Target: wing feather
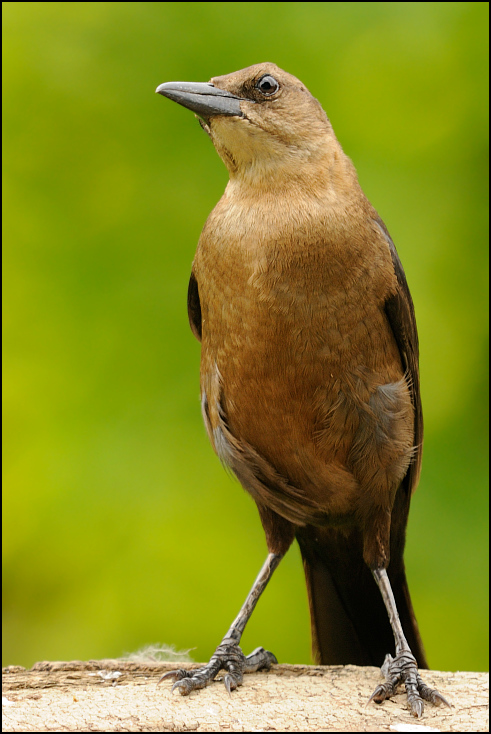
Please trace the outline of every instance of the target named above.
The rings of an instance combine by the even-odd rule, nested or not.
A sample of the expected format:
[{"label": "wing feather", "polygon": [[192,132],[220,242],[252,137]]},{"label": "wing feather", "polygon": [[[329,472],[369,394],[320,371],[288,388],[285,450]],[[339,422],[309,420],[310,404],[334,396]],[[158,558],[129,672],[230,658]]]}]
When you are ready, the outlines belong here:
[{"label": "wing feather", "polygon": [[421,468],[423,435],[423,419],[420,392],[419,367],[419,345],[413,301],[406,280],[405,273],[394,244],[385,225],[382,220],[378,218],[377,224],[387,240],[390,250],[392,261],[398,284],[397,292],[388,298],[385,304],[385,311],[399,350],[409,385],[415,415],[414,430],[415,451],[405,479],[406,485],[411,494],[417,486]]}]

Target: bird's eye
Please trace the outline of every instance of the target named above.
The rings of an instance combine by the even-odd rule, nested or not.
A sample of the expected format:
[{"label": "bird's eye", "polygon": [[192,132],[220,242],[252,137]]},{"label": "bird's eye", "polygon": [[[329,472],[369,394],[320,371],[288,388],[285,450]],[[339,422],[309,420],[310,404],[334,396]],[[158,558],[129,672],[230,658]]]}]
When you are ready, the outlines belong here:
[{"label": "bird's eye", "polygon": [[260,78],[255,87],[263,94],[267,96],[273,95],[279,88],[279,84],[273,76],[269,75],[265,75]]}]

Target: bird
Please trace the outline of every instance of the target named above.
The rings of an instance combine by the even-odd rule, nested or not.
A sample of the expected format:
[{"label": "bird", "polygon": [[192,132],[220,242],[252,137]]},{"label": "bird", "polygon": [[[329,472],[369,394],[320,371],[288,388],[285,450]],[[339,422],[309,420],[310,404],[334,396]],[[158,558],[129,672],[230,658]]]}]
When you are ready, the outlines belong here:
[{"label": "bird", "polygon": [[344,152],[320,103],[298,79],[269,61],[202,82],[165,82],[155,92],[193,111],[229,172],[226,190],[204,224],[191,270],[187,300],[190,328],[201,344],[200,389],[203,420],[214,452],[256,502],[269,553],[239,613],[207,664],[195,670],[176,669],[165,674],[182,696],[211,683],[222,669],[228,694],[243,683],[243,675],[276,664],[274,654],[260,647],[246,656],[238,645],[247,622],[279,562],[296,539],[302,555],[310,608],[313,654],[320,664],[380,665],[385,678],[368,700],[382,704],[404,682],[409,710],[418,719],[424,712],[424,702],[450,705],[441,693],[424,684],[418,669],[429,667],[408,590],[403,556],[410,501],[421,470],[423,422],[420,392],[418,339],[414,308],[402,264],[386,226],[361,189],[353,163]]}]

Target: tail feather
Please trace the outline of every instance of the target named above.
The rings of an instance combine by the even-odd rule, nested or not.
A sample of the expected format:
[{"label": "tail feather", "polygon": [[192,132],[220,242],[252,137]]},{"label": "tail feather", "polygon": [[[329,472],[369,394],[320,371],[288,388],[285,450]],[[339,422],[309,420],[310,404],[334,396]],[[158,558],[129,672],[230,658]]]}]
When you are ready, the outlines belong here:
[{"label": "tail feather", "polygon": [[[303,559],[310,606],[314,655],[320,664],[381,665],[387,653],[394,653],[394,639],[389,620],[381,595],[371,572],[363,560],[362,536],[359,531],[307,526],[298,530],[297,536]],[[406,579],[401,549],[400,556],[396,556],[389,566],[388,573],[405,635],[420,668],[428,667],[410,597]]]}]

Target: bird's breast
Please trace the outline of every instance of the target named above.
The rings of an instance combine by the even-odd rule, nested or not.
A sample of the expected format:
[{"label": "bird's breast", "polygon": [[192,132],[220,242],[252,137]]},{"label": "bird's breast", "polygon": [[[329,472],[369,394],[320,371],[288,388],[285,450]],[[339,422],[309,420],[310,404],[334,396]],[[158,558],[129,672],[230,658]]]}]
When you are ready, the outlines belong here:
[{"label": "bird's breast", "polygon": [[340,370],[382,362],[388,345],[395,343],[382,308],[395,278],[386,243],[364,241],[336,228],[329,220],[313,221],[295,216],[288,227],[266,217],[259,227],[260,210],[251,212],[232,227],[229,206],[226,214],[206,227],[201,237],[193,268],[197,278],[202,314],[203,350],[210,353],[224,371],[231,362],[237,374],[274,374],[279,379],[288,377],[299,379],[306,370],[324,379],[326,370]]}]

